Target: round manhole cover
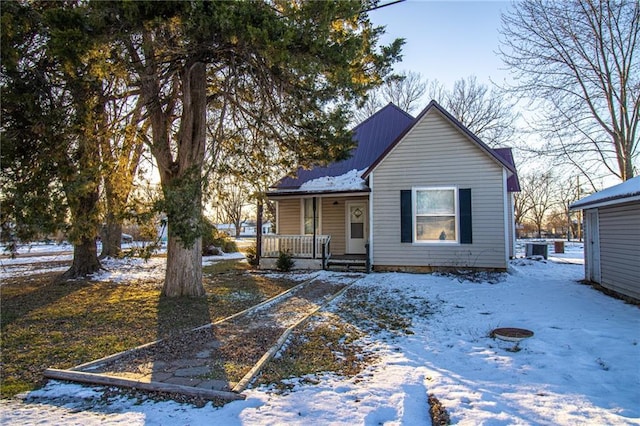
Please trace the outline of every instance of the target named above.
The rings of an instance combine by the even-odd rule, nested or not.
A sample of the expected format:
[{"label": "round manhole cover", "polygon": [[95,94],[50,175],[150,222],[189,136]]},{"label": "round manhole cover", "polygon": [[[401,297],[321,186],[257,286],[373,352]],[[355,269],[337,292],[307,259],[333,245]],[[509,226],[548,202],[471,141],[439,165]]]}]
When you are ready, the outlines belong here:
[{"label": "round manhole cover", "polygon": [[491,333],[491,337],[499,338],[499,339],[507,341],[519,342],[520,340],[531,337],[535,334],[531,331],[526,329],[518,328],[496,328]]}]

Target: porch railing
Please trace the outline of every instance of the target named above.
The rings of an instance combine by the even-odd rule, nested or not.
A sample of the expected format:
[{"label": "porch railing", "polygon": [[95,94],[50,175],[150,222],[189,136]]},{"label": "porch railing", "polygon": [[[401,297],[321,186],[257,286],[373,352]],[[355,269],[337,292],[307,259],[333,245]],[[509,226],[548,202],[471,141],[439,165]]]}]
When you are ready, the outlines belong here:
[{"label": "porch railing", "polygon": [[293,258],[314,258],[319,259],[323,258],[323,252],[325,256],[329,255],[329,249],[330,235],[319,235],[315,236],[315,251],[314,248],[314,237],[309,235],[262,235],[262,245],[261,256],[267,258],[273,258],[278,257],[280,252],[288,252]]}]

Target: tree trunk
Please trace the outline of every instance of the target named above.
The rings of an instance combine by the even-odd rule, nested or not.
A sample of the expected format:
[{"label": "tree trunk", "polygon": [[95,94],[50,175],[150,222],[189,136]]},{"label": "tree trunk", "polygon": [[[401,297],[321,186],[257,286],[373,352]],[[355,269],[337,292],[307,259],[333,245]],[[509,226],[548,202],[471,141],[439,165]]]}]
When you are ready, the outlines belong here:
[{"label": "tree trunk", "polygon": [[83,238],[80,242],[74,245],[74,252],[72,266],[63,274],[62,279],[70,279],[84,277],[99,271],[101,267],[97,254],[97,248],[95,238]]},{"label": "tree trunk", "polygon": [[242,223],[241,221],[237,221],[234,223],[235,231],[235,237],[236,239],[240,238],[241,234],[241,227]]},{"label": "tree trunk", "polygon": [[108,257],[119,258],[121,255],[122,224],[118,221],[116,219],[113,213],[109,212],[106,219],[106,224],[101,232],[102,248],[100,259]]},{"label": "tree trunk", "polygon": [[168,297],[191,296],[204,296],[205,292],[202,282],[202,238],[198,238],[194,244],[186,249],[180,240],[169,232],[167,258],[167,266],[165,280],[162,295]]},{"label": "tree trunk", "polygon": [[[168,164],[170,167],[160,167],[161,181],[165,196],[176,198],[167,200],[169,204],[173,204],[168,215],[168,224],[169,230],[166,277],[162,293],[166,297],[189,296],[203,296],[205,292],[202,282],[202,237],[188,238],[188,244],[177,233],[175,228],[180,228],[180,232],[187,234],[200,228],[202,209],[202,168],[204,160],[206,129],[206,66],[200,62],[195,62],[186,68],[181,76],[182,92],[182,112],[178,134],[178,143],[177,162],[168,157],[170,150],[157,150],[155,155],[159,164]],[[163,130],[168,135],[170,124],[164,117],[166,126]],[[178,199],[181,205],[174,205]]]},{"label": "tree trunk", "polygon": [[112,257],[117,258],[121,256],[122,224],[122,217],[126,207],[140,161],[144,147],[143,138],[139,136],[147,131],[148,124],[139,125],[142,113],[141,101],[139,101],[123,133],[123,139],[120,145],[118,137],[101,139],[101,148],[102,162],[107,171],[104,177],[104,189],[107,210],[106,219],[106,225],[101,233],[102,241],[102,250],[99,258]]}]

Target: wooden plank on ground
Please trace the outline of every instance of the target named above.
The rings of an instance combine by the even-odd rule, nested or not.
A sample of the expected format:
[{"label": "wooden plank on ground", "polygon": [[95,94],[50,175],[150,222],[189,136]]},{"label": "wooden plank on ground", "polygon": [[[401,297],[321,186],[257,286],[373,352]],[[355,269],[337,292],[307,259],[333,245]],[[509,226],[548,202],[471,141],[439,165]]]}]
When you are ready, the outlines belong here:
[{"label": "wooden plank on ground", "polygon": [[194,387],[177,385],[159,382],[145,382],[91,373],[75,371],[55,369],[50,368],[44,371],[44,376],[51,379],[63,380],[96,385],[117,386],[137,389],[154,392],[178,393],[190,396],[199,397],[210,400],[216,399],[231,400],[244,400],[246,396],[238,393],[206,389]]}]

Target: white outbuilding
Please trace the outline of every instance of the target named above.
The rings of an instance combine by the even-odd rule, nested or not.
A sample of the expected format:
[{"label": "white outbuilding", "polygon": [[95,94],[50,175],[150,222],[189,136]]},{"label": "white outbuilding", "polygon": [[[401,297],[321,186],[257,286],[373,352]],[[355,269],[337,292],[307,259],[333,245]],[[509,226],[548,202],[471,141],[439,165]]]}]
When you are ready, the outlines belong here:
[{"label": "white outbuilding", "polygon": [[570,206],[572,210],[583,210],[585,226],[585,242],[584,246],[585,262],[585,279],[621,295],[640,301],[640,175],[617,185],[593,194],[578,201]]}]

